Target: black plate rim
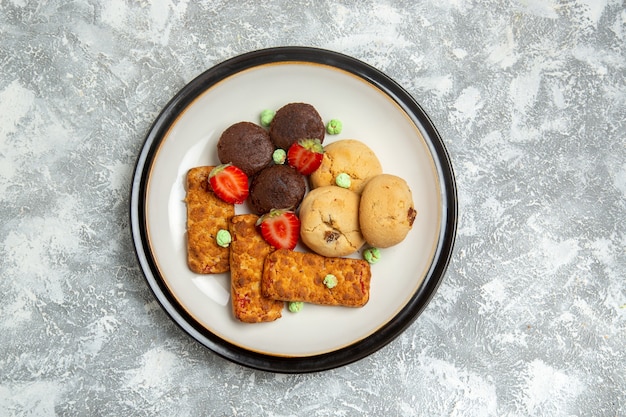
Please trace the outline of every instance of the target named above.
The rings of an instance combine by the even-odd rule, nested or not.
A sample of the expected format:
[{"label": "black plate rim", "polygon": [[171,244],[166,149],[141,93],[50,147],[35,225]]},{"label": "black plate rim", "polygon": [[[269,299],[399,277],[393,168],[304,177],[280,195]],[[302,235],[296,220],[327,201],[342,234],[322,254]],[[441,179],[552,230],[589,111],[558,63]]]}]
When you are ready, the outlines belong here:
[{"label": "black plate rim", "polygon": [[[281,373],[304,373],[324,371],[347,365],[370,355],[390,343],[412,324],[428,305],[442,281],[452,256],[456,235],[458,208],[456,182],[451,160],[441,137],[428,115],[412,96],[394,80],[371,65],[350,56],[326,49],[298,46],[284,46],[256,50],[239,55],[217,64],[199,75],[181,89],[166,105],[152,124],[145,138],[135,165],[130,195],[130,221],[132,238],[136,256],[149,287],[162,308],[181,329],[198,342],[225,359],[253,369]],[[306,62],[330,66],[346,71],[367,81],[382,91],[397,103],[423,132],[431,152],[439,175],[442,203],[442,224],[438,242],[432,262],[422,284],[401,311],[375,333],[346,347],[327,353],[304,357],[274,356],[251,351],[230,343],[209,331],[191,317],[170,292],[159,272],[147,242],[145,203],[150,168],[159,145],[170,126],[187,106],[208,88],[236,73],[258,66],[281,62]]]}]

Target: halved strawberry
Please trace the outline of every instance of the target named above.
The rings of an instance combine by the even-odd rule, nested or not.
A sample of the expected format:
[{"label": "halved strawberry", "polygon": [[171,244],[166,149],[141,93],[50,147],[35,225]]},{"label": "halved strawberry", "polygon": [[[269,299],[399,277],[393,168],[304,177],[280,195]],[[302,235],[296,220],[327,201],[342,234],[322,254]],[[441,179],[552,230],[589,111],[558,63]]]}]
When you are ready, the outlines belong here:
[{"label": "halved strawberry", "polygon": [[219,198],[228,203],[235,204],[241,204],[247,199],[249,192],[248,177],[241,169],[234,165],[230,164],[222,164],[213,168],[209,174],[209,182],[212,189]]},{"label": "halved strawberry", "polygon": [[302,139],[291,145],[287,154],[287,161],[289,165],[293,167],[299,172],[304,175],[308,175],[315,171],[320,166],[322,162],[324,150],[322,145],[319,139]]},{"label": "halved strawberry", "polygon": [[270,212],[260,217],[256,224],[259,226],[261,234],[265,241],[277,249],[294,249],[298,241],[300,233],[300,221],[296,214],[292,211],[273,209]]}]

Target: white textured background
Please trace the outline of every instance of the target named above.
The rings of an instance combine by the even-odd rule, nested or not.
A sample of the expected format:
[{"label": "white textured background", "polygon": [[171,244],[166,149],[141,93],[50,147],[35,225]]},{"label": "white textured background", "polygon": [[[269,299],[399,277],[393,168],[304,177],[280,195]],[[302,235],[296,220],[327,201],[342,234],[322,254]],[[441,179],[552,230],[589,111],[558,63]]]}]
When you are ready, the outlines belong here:
[{"label": "white textured background", "polygon": [[[626,9],[622,0],[586,0],[266,1],[262,2],[109,0],[67,1],[0,0],[0,416],[86,415],[446,416],[626,416]],[[458,179],[460,220],[454,257],[442,286],[423,315],[399,338],[375,354],[355,364],[320,374],[280,375],[249,370],[219,358],[184,334],[161,310],[144,281],[133,253],[128,222],[129,188],[135,160],[149,126],[162,107],[187,82],[216,63],[249,50],[280,45],[316,46],[343,52],[380,68],[404,86],[430,114],[448,146]]]}]

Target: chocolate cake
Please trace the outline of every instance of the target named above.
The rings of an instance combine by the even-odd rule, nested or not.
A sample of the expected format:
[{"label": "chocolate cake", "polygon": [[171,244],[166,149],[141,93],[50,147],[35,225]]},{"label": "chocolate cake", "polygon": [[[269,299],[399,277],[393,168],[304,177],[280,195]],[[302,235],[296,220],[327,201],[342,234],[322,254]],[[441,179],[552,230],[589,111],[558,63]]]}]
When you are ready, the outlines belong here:
[{"label": "chocolate cake", "polygon": [[325,134],[325,127],[321,117],[317,111],[312,105],[305,103],[289,103],[278,110],[271,123],[269,133],[271,140],[276,147],[286,150],[295,142],[301,139],[318,139],[323,142]]},{"label": "chocolate cake", "polygon": [[244,121],[236,123],[227,128],[222,134],[217,145],[218,157],[221,163],[231,163],[235,165],[245,172],[249,177],[255,174],[272,163],[272,154],[274,150],[274,146],[267,131],[260,126],[253,123]]},{"label": "chocolate cake", "polygon": [[293,168],[287,165],[272,165],[260,171],[253,178],[250,185],[249,203],[252,211],[260,215],[267,213],[272,209],[289,209],[294,210],[298,207],[302,200],[306,191],[306,181],[304,176],[300,174]]}]

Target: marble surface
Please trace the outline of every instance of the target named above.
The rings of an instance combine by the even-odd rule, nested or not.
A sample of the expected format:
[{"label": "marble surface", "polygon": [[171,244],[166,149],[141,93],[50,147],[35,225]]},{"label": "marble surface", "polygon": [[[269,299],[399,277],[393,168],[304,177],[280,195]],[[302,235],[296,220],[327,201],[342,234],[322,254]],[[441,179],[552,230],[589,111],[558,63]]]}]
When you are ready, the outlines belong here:
[{"label": "marble surface", "polygon": [[[375,416],[626,416],[626,9],[622,0],[353,1],[268,1],[243,5],[230,1],[58,1],[2,0],[0,12],[0,416],[166,415]],[[145,282],[134,255],[128,219],[130,183],[135,160],[151,122],[173,94],[206,68],[243,52],[278,45],[316,46],[346,53],[380,68],[404,86],[431,116],[447,144],[457,174],[460,216],[454,256],[442,286],[422,316],[391,344],[359,362],[327,372],[299,375],[258,372],[221,359],[184,334],[162,311]]]}]

